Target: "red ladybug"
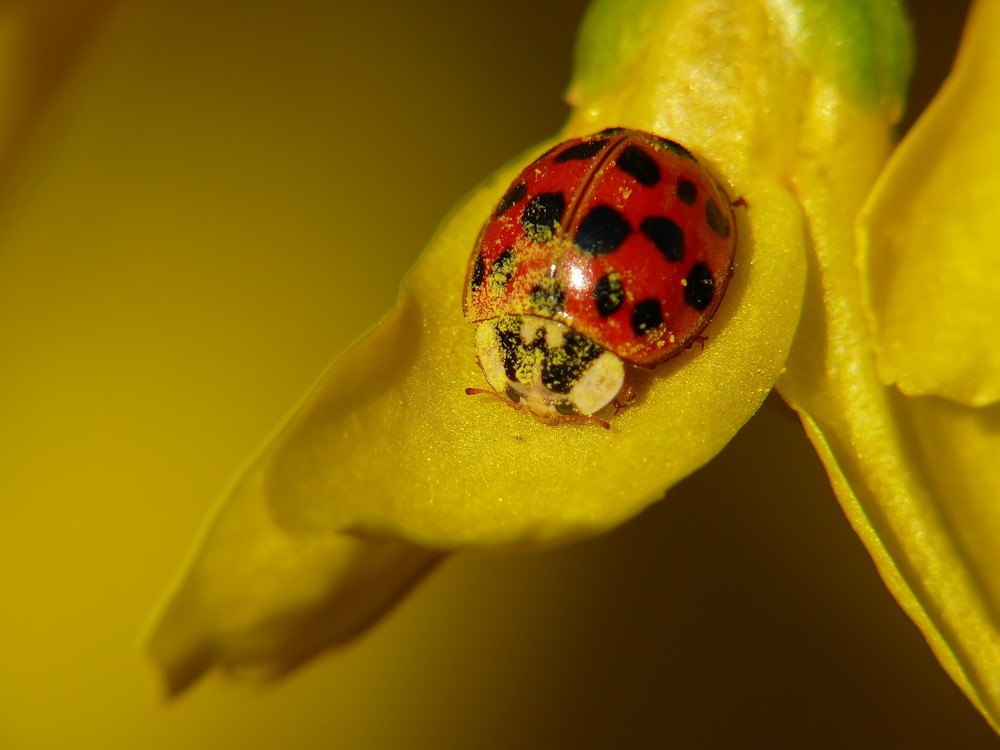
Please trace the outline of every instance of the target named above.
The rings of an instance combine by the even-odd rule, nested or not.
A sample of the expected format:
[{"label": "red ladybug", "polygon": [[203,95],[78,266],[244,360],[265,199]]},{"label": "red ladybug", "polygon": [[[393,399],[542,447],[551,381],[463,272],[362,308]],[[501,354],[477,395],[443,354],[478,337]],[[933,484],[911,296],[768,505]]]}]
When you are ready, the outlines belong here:
[{"label": "red ladybug", "polygon": [[613,401],[620,406],[634,397],[625,372],[625,364],[651,369],[691,346],[711,319],[722,298],[733,271],[736,235],[732,205],[726,194],[689,151],[674,141],[642,131],[613,128],[557,145],[528,166],[512,183],[483,229],[471,259],[466,281],[464,309],[467,320],[479,324],[475,338],[479,362],[489,384],[502,399],[548,423],[588,418]]}]

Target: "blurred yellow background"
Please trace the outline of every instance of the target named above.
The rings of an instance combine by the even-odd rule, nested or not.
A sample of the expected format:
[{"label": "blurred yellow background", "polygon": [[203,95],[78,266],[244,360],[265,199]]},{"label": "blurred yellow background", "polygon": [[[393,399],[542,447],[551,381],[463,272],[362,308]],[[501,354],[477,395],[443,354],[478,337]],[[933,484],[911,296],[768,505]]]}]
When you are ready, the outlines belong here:
[{"label": "blurred yellow background", "polygon": [[[257,3],[179,1],[126,4],[109,15],[27,128],[0,182],[0,536],[0,748],[242,748],[995,747],[998,740],[933,660],[920,635],[891,600],[842,515],[794,418],[774,401],[715,462],[632,523],[605,538],[548,553],[521,557],[460,557],[448,563],[385,621],[347,650],[321,658],[284,682],[264,689],[211,678],[171,706],[161,703],[153,671],[139,648],[139,633],[229,478],[329,361],[390,308],[400,279],[437,224],[464,192],[506,160],[557,130],[568,111],[559,98],[569,77],[571,45],[584,0],[465,3],[455,0],[342,4],[303,0]],[[948,68],[964,9],[930,0],[915,4],[921,53],[913,109],[922,107]],[[11,9],[0,18],[3,45],[12,39]],[[434,411],[434,393],[413,408]]]}]

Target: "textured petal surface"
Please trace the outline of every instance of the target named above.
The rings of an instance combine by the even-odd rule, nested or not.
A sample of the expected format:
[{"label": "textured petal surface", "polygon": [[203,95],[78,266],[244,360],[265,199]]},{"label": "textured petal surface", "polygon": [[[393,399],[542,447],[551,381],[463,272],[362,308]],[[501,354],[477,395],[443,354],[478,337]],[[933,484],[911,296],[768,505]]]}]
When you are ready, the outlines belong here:
[{"label": "textured petal surface", "polygon": [[862,216],[861,254],[862,276],[874,330],[879,376],[887,383],[895,383],[906,395],[936,394],[970,405],[990,404],[1000,399],[1000,227],[998,218],[996,166],[1000,163],[1000,53],[995,42],[1000,31],[1000,3],[980,3],[966,35],[954,72],[934,102],[899,148],[876,188]]},{"label": "textured petal surface", "polygon": [[[817,129],[810,157],[795,174],[795,184],[805,207],[815,252],[801,326],[779,391],[799,413],[828,471],[843,508],[874,559],[890,590],[922,631],[944,667],[996,727],[1000,714],[1000,631],[998,627],[997,572],[1000,568],[995,461],[997,417],[995,406],[978,411],[932,397],[910,398],[880,380],[856,259],[852,220],[877,172],[879,155],[858,144],[871,124],[820,99],[815,111],[828,125]],[[888,264],[874,258],[882,250],[872,238],[869,269],[877,264],[888,274]],[[941,276],[926,264],[922,283],[928,290]],[[993,212],[977,216],[966,212],[959,219],[975,223],[994,220]],[[850,191],[830,189],[830,185],[854,185]],[[853,152],[844,145],[852,143],[860,146]]]}]

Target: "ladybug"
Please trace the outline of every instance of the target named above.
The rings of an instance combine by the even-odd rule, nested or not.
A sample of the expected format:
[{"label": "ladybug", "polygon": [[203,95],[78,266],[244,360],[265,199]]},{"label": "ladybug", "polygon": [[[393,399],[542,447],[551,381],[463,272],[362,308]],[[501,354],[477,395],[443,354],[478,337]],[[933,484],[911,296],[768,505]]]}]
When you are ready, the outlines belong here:
[{"label": "ladybug", "polygon": [[590,419],[608,427],[608,422],[592,415],[614,402],[616,410],[635,398],[624,366],[653,369],[698,341],[721,301],[733,272],[736,241],[733,205],[722,188],[683,145],[648,132],[611,127],[588,136],[560,143],[527,166],[511,184],[482,230],[471,257],[465,284],[464,311],[467,321],[478,324],[475,339],[479,364],[493,391],[468,387],[467,394],[489,393],[547,423]]}]

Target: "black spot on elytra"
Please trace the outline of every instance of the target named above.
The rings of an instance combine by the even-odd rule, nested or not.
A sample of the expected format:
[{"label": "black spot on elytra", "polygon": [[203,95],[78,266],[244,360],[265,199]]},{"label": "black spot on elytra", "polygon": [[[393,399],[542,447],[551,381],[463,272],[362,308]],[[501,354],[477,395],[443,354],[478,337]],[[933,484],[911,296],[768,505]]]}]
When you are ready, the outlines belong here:
[{"label": "black spot on elytra", "polygon": [[609,253],[617,249],[631,233],[631,227],[626,219],[616,210],[610,206],[602,204],[592,208],[580,223],[575,236],[575,243],[583,253],[594,256]]},{"label": "black spot on elytra", "polygon": [[672,220],[666,217],[658,216],[644,218],[640,226],[641,231],[648,237],[669,262],[680,262],[684,256],[684,235],[679,226]]},{"label": "black spot on elytra", "polygon": [[476,259],[473,266],[471,277],[471,285],[473,289],[478,289],[484,281],[486,268],[485,267],[485,261],[482,253],[477,253]]},{"label": "black spot on elytra", "polygon": [[563,309],[565,295],[561,286],[558,281],[551,277],[544,277],[536,287],[530,292],[530,301],[535,311],[543,315],[554,316]]},{"label": "black spot on elytra", "polygon": [[675,141],[659,136],[655,136],[657,140],[663,147],[676,154],[696,162],[697,161],[691,152],[683,146]]},{"label": "black spot on elytra", "polygon": [[616,273],[610,273],[598,279],[593,290],[593,295],[597,311],[603,317],[608,317],[619,309],[624,301],[624,292],[620,276]]},{"label": "black spot on elytra", "polygon": [[569,161],[590,159],[602,150],[608,143],[608,139],[594,139],[596,140],[585,141],[569,147],[562,151],[555,157],[554,162],[561,163]]},{"label": "black spot on elytra", "polygon": [[495,216],[501,216],[511,209],[514,205],[522,200],[527,195],[527,185],[523,180],[510,187],[499,203],[495,212]]},{"label": "black spot on elytra", "polygon": [[557,226],[561,223],[565,207],[565,196],[559,192],[551,193],[542,193],[535,196],[527,203],[522,214],[521,222],[526,233],[533,239],[537,241],[544,241],[552,237]]},{"label": "black spot on elytra", "polygon": [[589,366],[591,362],[603,353],[603,348],[585,336],[569,329],[565,334],[563,347],[546,350],[542,370],[542,382],[545,387],[556,393],[568,393],[582,374]]},{"label": "black spot on elytra", "polygon": [[684,292],[685,303],[699,311],[705,310],[712,302],[714,295],[714,279],[708,265],[704,263],[697,263],[693,267],[687,277]]},{"label": "black spot on elytra", "polygon": [[654,186],[660,181],[660,170],[654,159],[640,147],[631,144],[623,150],[616,160],[617,168],[633,177],[641,184],[647,186]]},{"label": "black spot on elytra", "polygon": [[697,189],[694,183],[685,179],[680,179],[676,189],[676,193],[679,199],[684,203],[688,205],[693,205],[697,197]]},{"label": "black spot on elytra", "polygon": [[707,223],[714,232],[723,239],[728,239],[730,231],[730,225],[728,220],[723,214],[715,201],[710,199],[706,203],[705,214]]},{"label": "black spot on elytra", "polygon": [[637,336],[643,335],[651,331],[660,325],[663,319],[661,306],[659,301],[655,299],[647,299],[637,303],[633,309],[631,317],[631,323],[633,330]]}]

